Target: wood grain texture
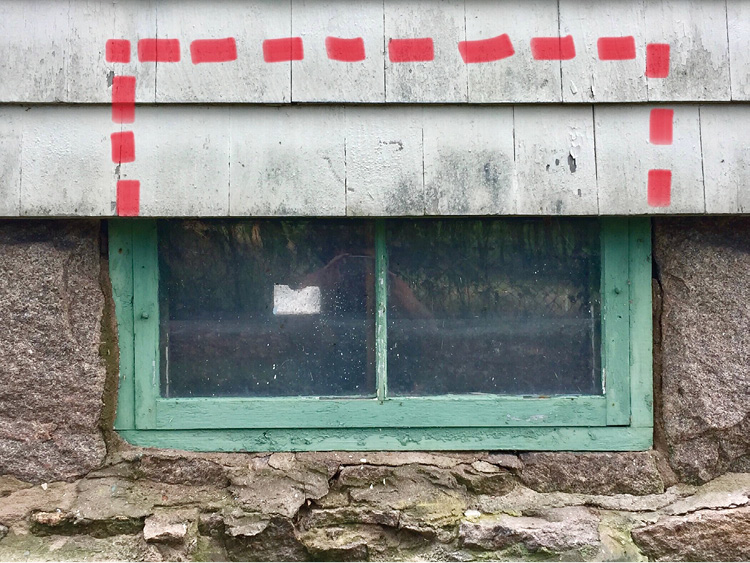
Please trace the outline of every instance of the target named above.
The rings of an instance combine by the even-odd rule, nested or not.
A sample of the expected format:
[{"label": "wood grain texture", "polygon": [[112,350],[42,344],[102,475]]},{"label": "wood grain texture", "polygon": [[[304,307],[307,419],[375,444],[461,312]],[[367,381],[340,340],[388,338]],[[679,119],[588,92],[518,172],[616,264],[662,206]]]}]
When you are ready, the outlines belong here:
[{"label": "wood grain texture", "polygon": [[700,110],[701,132],[703,140],[703,164],[705,175],[705,204],[707,213],[750,213],[750,145],[747,141],[747,132],[750,128],[750,106],[702,106]]},{"label": "wood grain texture", "polygon": [[[386,98],[387,102],[466,102],[468,83],[467,69],[458,50],[458,42],[466,40],[464,0],[384,0],[386,56],[385,60]],[[433,38],[435,61],[419,62],[391,62],[388,50],[390,39]]]},{"label": "wood grain texture", "polygon": [[347,198],[347,216],[384,216],[423,215],[425,210],[423,154],[422,109],[411,107],[381,107],[347,107],[345,131],[346,138]]},{"label": "wood grain texture", "polygon": [[598,215],[596,165],[594,147],[594,130],[592,107],[545,107],[519,106],[514,109],[516,170],[519,189],[518,194],[517,213],[535,215]]},{"label": "wood grain texture", "polygon": [[730,99],[729,57],[727,35],[726,0],[703,0],[697,3],[690,0],[645,0],[646,4],[646,43],[668,43],[670,47],[670,69],[668,78],[648,78],[648,100],[653,101],[726,101]]},{"label": "wood grain texture", "polygon": [[284,451],[340,451],[469,450],[539,450],[562,451],[634,451],[651,449],[653,441],[653,429],[649,427],[613,427],[609,428],[511,428],[399,429],[381,429],[377,431],[366,429],[321,430],[317,429],[224,430],[214,431],[123,431],[119,434],[133,445],[201,451],[259,451],[263,452]]},{"label": "wood grain texture", "polygon": [[[341,0],[292,0],[292,35],[301,37],[305,45],[305,60],[292,62],[292,97],[295,102],[328,102],[345,100],[349,102],[385,102],[384,50],[384,22],[382,2],[363,0],[352,2]],[[365,60],[350,62],[330,59],[326,47],[326,37],[351,39],[362,38]]]},{"label": "wood grain texture", "polygon": [[[183,59],[178,63],[158,63],[157,101],[162,102],[235,102],[280,103],[291,101],[292,62],[265,63],[263,56],[263,40],[291,37],[291,0],[238,2],[215,2],[207,6],[203,0],[166,0],[158,2],[158,37],[180,39]],[[238,61],[195,65],[191,62],[188,49],[194,39],[235,37]]]},{"label": "wood grain texture", "polygon": [[[629,2],[602,2],[598,0],[560,0],[560,36],[573,35],[576,46],[576,55],[574,59],[562,61],[563,98],[565,102],[591,102],[644,101],[648,99],[644,69],[646,49],[645,32],[645,8],[642,0]],[[598,49],[598,39],[604,37],[625,37],[632,36],[635,43],[635,58],[630,60],[600,60]]]},{"label": "wood grain texture", "polygon": [[515,53],[510,57],[492,62],[468,65],[468,95],[470,103],[501,102],[561,102],[560,61],[538,61],[533,59],[530,48],[530,38],[557,36],[559,29],[557,2],[553,0],[537,0],[522,2],[507,0],[466,0],[466,39],[470,41],[488,39],[504,34],[509,34]]},{"label": "wood grain texture", "polygon": [[231,132],[230,180],[231,184],[230,215],[289,216],[297,215],[338,216],[346,215],[346,181],[344,111],[338,107],[307,108],[303,107],[286,108],[282,107],[250,111],[237,111],[232,113]]},{"label": "wood grain texture", "polygon": [[744,101],[750,100],[750,50],[750,0],[732,0],[727,2],[727,19],[731,81],[731,100]]},{"label": "wood grain texture", "polygon": [[132,128],[135,134],[136,162],[121,165],[122,178],[141,180],[141,216],[220,216],[229,214],[229,164],[230,142],[229,136],[230,108],[213,106],[188,107],[184,106],[154,107],[137,108],[137,118]]},{"label": "wood grain texture", "polygon": [[11,217],[20,215],[21,209],[21,156],[24,128],[21,122],[23,111],[21,107],[6,107],[0,109],[0,217],[6,216]]},{"label": "wood grain texture", "polygon": [[105,107],[95,112],[84,106],[69,107],[41,106],[25,112],[19,118],[19,124],[22,128],[20,208],[20,214],[27,216],[106,216],[114,213],[115,189],[115,166],[111,161],[110,137],[113,127]]},{"label": "wood grain texture", "polygon": [[[115,74],[137,77],[137,102],[206,103],[374,102],[459,103],[511,103],[619,101],[729,101],[732,82],[737,90],[736,99],[748,99],[746,0],[637,0],[633,2],[581,0],[560,0],[560,5],[554,0],[523,2],[479,0],[306,0],[208,2],[199,0],[133,0],[110,2],[100,0],[40,1],[5,0],[0,21],[0,103],[110,103],[110,84]],[[494,38],[505,34],[513,48],[511,57],[466,64],[459,51],[459,42]],[[192,40],[235,38],[238,60],[194,65],[189,54]],[[578,54],[564,62],[533,60],[529,47],[532,37],[555,37],[561,33],[572,38]],[[431,38],[434,44],[434,61],[390,62],[388,43],[392,39]],[[140,62],[136,53],[139,39],[179,39],[180,62]],[[332,61],[327,57],[326,36],[363,37],[366,59],[355,62]],[[599,37],[634,36],[637,58],[623,61],[599,61],[596,44]],[[645,79],[644,48],[649,43],[669,44],[672,52],[669,77]],[[297,36],[302,42],[302,60],[265,62],[263,41]],[[131,62],[107,62],[104,49],[108,39],[130,40]],[[643,83],[647,82],[648,97],[644,96]]]},{"label": "wood grain texture", "polygon": [[133,302],[133,263],[132,230],[133,225],[131,221],[114,219],[108,223],[109,263],[109,273],[112,286],[112,297],[114,301],[117,320],[117,332],[119,355],[118,393],[116,415],[114,425],[115,429],[130,429],[135,428],[134,410],[135,392],[134,374],[135,356]]},{"label": "wood grain texture", "polygon": [[[740,105],[699,105],[453,106],[325,106],[177,105],[137,107],[135,124],[112,124],[108,106],[0,106],[0,214],[4,216],[114,216],[117,180],[140,180],[141,216],[314,215],[330,216],[449,215],[624,215],[690,213],[747,213],[750,159],[743,133],[750,124],[750,109]],[[647,186],[649,170],[671,171],[671,195],[668,207],[649,206]],[[672,144],[650,143],[650,113],[654,109],[674,110]],[[123,131],[134,132],[136,160],[120,164],[112,161],[110,135]]]},{"label": "wood grain texture", "polygon": [[[697,105],[668,106],[674,109],[674,136],[672,145],[653,145],[649,143],[649,122],[651,108],[665,106],[595,106],[597,153],[597,172],[599,191],[599,207],[602,214],[628,215],[639,214],[705,213],[700,126]],[[648,203],[647,192],[648,172],[653,169],[672,170],[671,204],[667,207],[651,207]]]},{"label": "wood grain texture", "polygon": [[516,210],[517,186],[514,170],[513,121],[513,107],[453,107],[427,108],[423,109],[424,153],[425,213],[429,215],[481,215],[514,214]]}]

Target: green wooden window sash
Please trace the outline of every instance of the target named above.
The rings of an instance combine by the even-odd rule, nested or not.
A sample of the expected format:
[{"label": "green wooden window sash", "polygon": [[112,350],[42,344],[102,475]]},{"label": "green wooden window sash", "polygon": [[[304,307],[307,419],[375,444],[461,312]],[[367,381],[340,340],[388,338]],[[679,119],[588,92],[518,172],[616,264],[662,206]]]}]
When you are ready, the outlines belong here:
[{"label": "green wooden window sash", "polygon": [[270,451],[331,449],[539,449],[624,450],[649,448],[652,440],[650,245],[650,223],[648,219],[602,219],[602,346],[603,396],[520,397],[493,395],[460,395],[429,397],[387,397],[386,269],[385,220],[376,220],[376,399],[293,397],[265,398],[190,398],[166,399],[159,396],[158,258],[155,220],[110,220],[110,267],[120,338],[120,386],[115,426],[133,444],[216,451],[257,450]]}]

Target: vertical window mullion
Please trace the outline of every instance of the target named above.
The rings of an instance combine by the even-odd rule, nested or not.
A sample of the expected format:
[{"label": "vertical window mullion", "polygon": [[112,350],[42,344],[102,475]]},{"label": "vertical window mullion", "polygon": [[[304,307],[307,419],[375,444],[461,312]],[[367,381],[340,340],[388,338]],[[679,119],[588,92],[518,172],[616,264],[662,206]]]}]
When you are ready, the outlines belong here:
[{"label": "vertical window mullion", "polygon": [[386,242],[386,234],[385,221],[380,219],[375,222],[375,277],[376,313],[375,317],[376,349],[375,360],[377,395],[378,400],[382,403],[387,398],[387,321],[388,261]]}]

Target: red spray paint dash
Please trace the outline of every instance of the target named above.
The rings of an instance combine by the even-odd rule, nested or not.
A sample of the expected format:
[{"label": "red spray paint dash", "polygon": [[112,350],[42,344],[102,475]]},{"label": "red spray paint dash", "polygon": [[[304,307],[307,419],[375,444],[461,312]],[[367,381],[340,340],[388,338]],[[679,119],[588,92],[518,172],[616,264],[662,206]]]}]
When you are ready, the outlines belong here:
[{"label": "red spray paint dash", "polygon": [[118,216],[139,216],[140,182],[136,180],[119,180],[117,183],[116,206],[116,212]]},{"label": "red spray paint dash", "polygon": [[562,37],[538,37],[532,38],[530,44],[533,58],[536,60],[570,60],[576,57],[574,42],[572,35]]},{"label": "red spray paint dash", "polygon": [[465,63],[483,63],[496,61],[512,56],[515,52],[511,40],[507,34],[503,34],[495,37],[482,40],[464,41],[459,42],[458,47],[460,53]]},{"label": "red spray paint dash", "polygon": [[348,39],[328,36],[325,41],[327,55],[329,59],[342,62],[358,62],[366,59],[364,41],[361,37]]},{"label": "red spray paint dash", "polygon": [[671,186],[672,174],[671,170],[653,169],[648,171],[648,205],[654,207],[668,207],[671,202]]},{"label": "red spray paint dash", "polygon": [[434,60],[434,44],[432,38],[417,38],[413,39],[390,39],[388,48],[390,61],[398,63],[409,62],[426,62]]},{"label": "red spray paint dash", "polygon": [[651,144],[660,145],[671,145],[673,142],[673,124],[674,110],[670,109],[652,109],[650,113],[650,117],[649,140]]},{"label": "red spray paint dash", "polygon": [[650,78],[668,78],[670,66],[670,44],[651,43],[647,45],[646,52],[646,76]]},{"label": "red spray paint dash", "polygon": [[131,56],[131,46],[129,40],[115,39],[111,39],[106,42],[105,56],[107,62],[116,63],[129,63]]},{"label": "red spray paint dash", "polygon": [[135,161],[135,146],[134,133],[131,131],[125,131],[111,134],[111,143],[112,161],[115,163],[127,163]]},{"label": "red spray paint dash", "polygon": [[230,38],[214,39],[194,40],[190,46],[191,57],[193,64],[227,62],[237,60],[237,51],[235,38],[229,37]]},{"label": "red spray paint dash", "polygon": [[116,76],[113,78],[112,91],[112,120],[116,123],[132,123],[135,119],[135,92],[136,80],[134,76]]},{"label": "red spray paint dash", "polygon": [[636,58],[636,48],[634,36],[626,36],[624,37],[600,37],[597,42],[598,55],[600,60],[631,60]]},{"label": "red spray paint dash", "polygon": [[303,41],[301,37],[286,37],[288,38],[270,39],[263,41],[263,51],[264,61],[268,63],[285,62],[304,59]]},{"label": "red spray paint dash", "polygon": [[138,56],[140,62],[180,62],[180,45],[178,39],[159,39],[149,38],[147,39],[142,39],[138,41]]}]

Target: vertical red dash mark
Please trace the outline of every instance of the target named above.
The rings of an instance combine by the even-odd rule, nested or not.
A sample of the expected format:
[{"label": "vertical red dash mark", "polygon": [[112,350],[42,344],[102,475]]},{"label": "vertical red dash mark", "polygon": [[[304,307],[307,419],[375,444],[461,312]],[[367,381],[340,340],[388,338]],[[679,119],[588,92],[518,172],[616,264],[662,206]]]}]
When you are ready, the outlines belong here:
[{"label": "vertical red dash mark", "polygon": [[666,207],[670,205],[671,201],[671,186],[672,174],[671,170],[653,169],[648,171],[648,205],[654,207]]},{"label": "vertical red dash mark", "polygon": [[140,62],[180,62],[180,45],[178,39],[161,39],[147,38],[138,41],[138,56]]},{"label": "vertical red dash mark", "polygon": [[673,124],[674,110],[668,109],[653,109],[650,113],[650,119],[649,140],[651,144],[660,145],[671,145],[673,142]]},{"label": "vertical red dash mark", "polygon": [[328,36],[325,41],[327,55],[329,59],[342,62],[358,62],[364,60],[366,56],[364,42],[362,37],[348,39]]},{"label": "vertical red dash mark", "polygon": [[600,60],[631,60],[636,58],[636,48],[634,36],[626,36],[624,37],[600,37],[597,42],[598,55]]},{"label": "vertical red dash mark", "polygon": [[434,44],[432,38],[418,38],[414,39],[391,39],[389,42],[389,60],[396,63],[409,62],[425,62],[434,60]]},{"label": "vertical red dash mark", "polygon": [[106,42],[105,54],[106,54],[106,62],[117,63],[129,63],[131,55],[131,46],[129,40],[111,39]]},{"label": "vertical red dash mark", "polygon": [[126,132],[114,133],[111,136],[112,161],[115,163],[124,163],[133,162],[135,159],[135,145],[134,134],[131,130]]},{"label": "vertical red dash mark", "polygon": [[136,80],[134,76],[116,76],[113,78],[112,91],[112,120],[116,123],[132,123],[135,119],[135,90]]},{"label": "vertical red dash mark", "polygon": [[650,78],[664,78],[668,77],[670,68],[670,44],[651,43],[647,45],[646,54],[646,76]]},{"label": "vertical red dash mark", "polygon": [[507,34],[503,34],[495,37],[482,40],[466,41],[459,42],[458,47],[460,53],[465,63],[483,63],[496,61],[512,56],[515,52],[511,40]]},{"label": "vertical red dash mark", "polygon": [[190,46],[191,57],[193,64],[227,62],[237,60],[237,54],[236,41],[232,36],[231,38],[197,40],[193,41]]},{"label": "vertical red dash mark", "polygon": [[573,37],[569,35],[564,37],[538,37],[532,38],[530,44],[533,58],[536,60],[569,60],[575,58],[576,55]]},{"label": "vertical red dash mark", "polygon": [[287,37],[289,38],[269,39],[263,41],[263,51],[264,61],[268,63],[285,62],[304,59],[303,41],[301,37]]},{"label": "vertical red dash mark", "polygon": [[140,182],[136,180],[119,180],[117,183],[116,206],[116,211],[118,216],[139,216]]}]

